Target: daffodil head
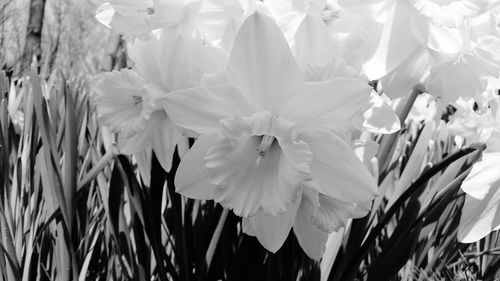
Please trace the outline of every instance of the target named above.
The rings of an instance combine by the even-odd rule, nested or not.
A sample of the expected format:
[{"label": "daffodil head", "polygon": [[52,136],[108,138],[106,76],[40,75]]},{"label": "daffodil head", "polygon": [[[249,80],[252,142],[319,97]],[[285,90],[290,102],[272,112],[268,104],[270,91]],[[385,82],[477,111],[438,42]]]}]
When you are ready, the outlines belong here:
[{"label": "daffodil head", "polygon": [[236,36],[226,71],[222,79],[213,79],[209,85],[172,92],[165,97],[163,105],[167,113],[180,127],[197,132],[200,136],[181,162],[175,178],[176,191],[189,197],[208,200],[212,199],[248,220],[248,231],[254,231],[256,236],[267,249],[277,252],[293,225],[301,200],[305,183],[311,182],[317,192],[340,201],[354,203],[369,202],[377,192],[374,180],[353,151],[350,145],[339,133],[353,126],[352,120],[368,105],[371,89],[364,80],[353,78],[337,78],[322,82],[305,82],[304,74],[295,60],[285,39],[277,25],[269,17],[255,12],[245,20]]},{"label": "daffodil head", "polygon": [[122,70],[103,74],[95,78],[92,83],[94,92],[94,98],[96,103],[98,116],[101,125],[108,127],[114,132],[118,132],[124,136],[128,137],[132,136],[143,129],[152,112],[158,108],[149,92],[144,88],[146,81],[144,78],[132,70]]}]

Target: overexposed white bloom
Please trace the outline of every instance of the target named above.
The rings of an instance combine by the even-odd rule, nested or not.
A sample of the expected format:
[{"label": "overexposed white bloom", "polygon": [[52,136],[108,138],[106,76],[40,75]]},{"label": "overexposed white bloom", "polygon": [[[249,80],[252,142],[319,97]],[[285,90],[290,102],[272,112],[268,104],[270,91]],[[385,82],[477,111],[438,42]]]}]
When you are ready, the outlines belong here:
[{"label": "overexposed white bloom", "polygon": [[110,0],[99,7],[96,14],[97,20],[106,26],[125,36],[129,40],[136,38],[146,40],[150,38],[153,30],[169,28],[176,29],[180,29],[182,33],[190,34],[195,31],[201,34],[203,38],[214,43],[221,40],[226,29],[230,26],[232,21],[240,18],[245,8],[245,1],[221,0],[143,0],[139,1],[131,0]]},{"label": "overexposed white bloom", "polygon": [[[274,251],[280,248],[294,222],[303,197],[304,185],[308,185],[316,192],[333,199],[354,204],[371,201],[377,191],[376,182],[354,153],[347,141],[337,134],[336,130],[343,130],[354,116],[368,105],[371,88],[363,80],[352,78],[338,78],[319,83],[308,83],[291,53],[287,43],[280,30],[269,17],[256,13],[246,19],[236,37],[225,76],[217,78],[219,82],[200,87],[172,92],[165,97],[164,107],[175,123],[184,128],[197,132],[201,135],[181,162],[176,175],[176,190],[189,197],[200,199],[213,199],[240,216],[248,218],[251,227],[243,227],[256,236],[267,249]],[[337,227],[331,219],[328,230]],[[343,219],[348,216],[332,210]]]},{"label": "overexposed white bloom", "polygon": [[370,79],[380,79],[386,94],[393,98],[407,95],[416,84],[425,82],[426,90],[431,94],[442,99],[446,102],[455,101],[459,96],[470,97],[480,94],[487,88],[487,77],[498,77],[500,70],[500,62],[496,46],[500,41],[492,28],[486,28],[485,20],[479,21],[475,18],[485,18],[482,14],[488,11],[490,1],[480,1],[458,0],[454,1],[410,0],[400,1],[386,0],[363,2],[355,0],[343,0],[339,3],[349,9],[385,23],[375,54],[365,65],[365,70]]},{"label": "overexposed white bloom", "polygon": [[479,105],[478,109],[474,109],[475,100],[471,99],[467,100],[460,98],[453,104],[457,111],[453,114],[451,122],[447,126],[448,130],[453,134],[464,138],[467,143],[481,142],[484,143],[489,139],[496,125],[496,121],[490,109],[486,106]]},{"label": "overexposed white bloom", "polygon": [[172,122],[167,113],[161,106],[160,100],[172,91],[196,86],[200,84],[204,74],[216,71],[225,65],[225,57],[218,50],[207,45],[197,36],[186,36],[176,33],[162,32],[158,38],[154,37],[146,41],[137,40],[128,46],[130,59],[135,63],[132,70],[127,69],[115,72],[102,74],[94,80],[95,99],[101,124],[108,127],[113,131],[119,133],[118,145],[122,153],[129,154],[136,154],[148,149],[153,149],[158,159],[165,170],[170,170],[172,159],[175,147],[182,137],[182,131]]},{"label": "overexposed white bloom", "polygon": [[464,204],[457,236],[458,240],[465,243],[475,242],[481,239],[493,231],[500,228],[500,216],[498,215],[500,211],[500,175],[498,172],[500,168],[500,133],[498,130],[493,133],[488,142],[481,161],[474,164],[473,168],[463,183],[461,187],[467,195]]},{"label": "overexposed white bloom", "polygon": [[131,70],[123,70],[103,74],[97,77],[93,81],[94,95],[97,106],[97,112],[100,122],[109,128],[112,132],[119,132],[126,137],[132,136],[143,129],[152,112],[155,110],[155,104],[151,95],[143,87],[146,81],[142,76]]}]

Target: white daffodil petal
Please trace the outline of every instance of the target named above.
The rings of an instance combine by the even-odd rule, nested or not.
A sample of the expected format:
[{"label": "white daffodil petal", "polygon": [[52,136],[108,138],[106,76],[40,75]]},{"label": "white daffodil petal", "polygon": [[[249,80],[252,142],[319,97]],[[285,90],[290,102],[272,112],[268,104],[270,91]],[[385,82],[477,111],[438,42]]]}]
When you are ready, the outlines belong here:
[{"label": "white daffodil petal", "polygon": [[429,70],[430,60],[426,48],[422,47],[418,47],[413,53],[413,54],[392,71],[380,79],[383,88],[384,94],[393,99],[408,95],[419,82],[421,82],[425,75]]},{"label": "white daffodil petal", "polygon": [[239,88],[260,110],[267,110],[272,112],[285,101],[292,92],[301,86],[304,80],[303,74],[295,60],[281,31],[269,17],[259,13],[255,13],[248,17],[242,25],[236,37],[231,53],[229,61],[227,79],[229,84]]},{"label": "white daffodil petal", "polygon": [[366,110],[369,106],[369,97],[372,89],[364,80],[353,78],[336,78],[324,83],[311,83],[310,90],[301,92],[291,98],[285,103],[280,111],[280,116],[297,123],[296,131],[307,130],[314,130],[320,128],[335,128],[345,121],[350,119],[361,110]]},{"label": "white daffodil petal", "polygon": [[409,20],[411,28],[415,37],[419,43],[434,51],[445,54],[453,54],[458,52],[463,48],[464,42],[462,31],[460,29],[443,25],[437,26],[431,22],[429,18],[414,12]]},{"label": "white daffodil petal", "polygon": [[308,193],[305,188],[302,198],[296,217],[293,229],[299,243],[306,254],[311,258],[315,260],[320,260],[325,250],[328,237],[328,233],[320,230],[317,226],[312,223],[312,219],[319,207],[318,196],[317,192],[310,190]]},{"label": "white daffodil petal", "polygon": [[126,38],[131,40],[137,37],[144,39],[149,37],[149,34],[151,30],[151,26],[149,22],[151,9],[153,5],[153,1],[149,0],[143,1],[115,0],[109,0],[108,2],[114,11],[111,21],[108,22],[109,18],[109,10],[107,15],[102,15],[102,11],[98,16],[98,19],[101,18],[104,24],[110,26],[115,31],[123,34]]},{"label": "white daffodil petal", "polygon": [[382,134],[391,134],[400,130],[401,126],[399,118],[390,105],[385,102],[378,94],[373,94],[371,100],[372,105],[369,110],[366,111],[364,115],[365,119],[363,126],[364,129],[370,132]]},{"label": "white daffodil petal", "polygon": [[135,63],[134,68],[135,69],[150,81],[153,81],[160,84],[162,80],[161,76],[161,72],[160,63],[158,58],[161,54],[164,47],[160,40],[154,37],[149,40],[136,40],[128,44],[127,45],[127,53],[130,59]]},{"label": "white daffodil petal", "polygon": [[242,221],[242,231],[246,234],[250,236],[256,237],[256,233],[252,226],[248,217],[243,217],[241,223]]},{"label": "white daffodil petal", "polygon": [[105,3],[98,7],[96,11],[96,19],[102,24],[108,28],[111,28],[110,24],[112,20],[115,13],[115,9],[113,8],[109,2],[105,2]]},{"label": "white daffodil petal", "polygon": [[276,215],[275,216],[267,214],[262,211],[248,218],[255,235],[261,244],[268,250],[274,253],[279,250],[287,238],[295,220],[296,214],[301,200],[299,196],[295,201],[286,211]]},{"label": "white daffodil petal", "polygon": [[225,86],[215,86],[211,87],[205,87],[185,89],[172,92],[162,99],[162,104],[167,113],[178,126],[191,130],[201,134],[213,132],[219,130],[219,120],[231,116],[236,112],[239,112],[246,115],[250,115],[255,112],[250,103],[236,88]]},{"label": "white daffodil petal", "polygon": [[150,126],[156,130],[152,135],[152,147],[159,161],[162,166],[167,172],[170,171],[174,152],[176,146],[178,142],[182,136],[180,130],[167,115],[162,109],[157,112],[153,113],[150,122],[153,124]]},{"label": "white daffodil petal", "polygon": [[335,53],[334,43],[332,35],[326,24],[319,15],[306,15],[303,19],[295,34],[294,39],[291,45],[292,52],[300,66],[304,67],[309,64],[321,64],[332,59]]},{"label": "white daffodil petal", "polygon": [[483,200],[479,200],[471,196],[467,195],[462,209],[462,213],[460,223],[458,229],[457,239],[464,243],[471,243],[479,240],[500,227],[500,210],[499,206],[500,198],[500,187],[499,189],[500,182],[496,181],[494,188],[490,189]]},{"label": "white daffodil petal", "polygon": [[346,142],[334,133],[327,131],[319,131],[315,132],[308,132],[301,135],[301,137],[309,146],[314,156],[311,166],[311,170],[316,187],[319,192],[339,200],[347,202],[366,202],[372,200],[378,191],[377,186],[374,179]]},{"label": "white daffodil petal", "polygon": [[487,82],[479,76],[472,64],[468,63],[468,58],[471,55],[465,55],[458,58],[457,62],[447,62],[431,69],[430,75],[426,82],[426,88],[428,92],[434,96],[442,98],[444,102],[454,101],[459,97],[473,97],[482,93],[486,88]]},{"label": "white daffodil petal", "polygon": [[282,17],[291,12],[307,12],[308,5],[311,0],[267,0],[263,2],[269,9],[274,18],[278,18]]},{"label": "white daffodil petal", "polygon": [[369,201],[361,202],[357,204],[355,203],[341,201],[323,194],[319,194],[319,206],[317,214],[313,218],[312,223],[321,230],[328,233],[339,230],[342,227],[346,225],[348,219],[353,218],[359,218],[367,215],[370,210],[371,204],[371,200]]},{"label": "white daffodil petal", "polygon": [[500,152],[493,153],[484,153],[481,161],[474,164],[473,168],[467,177],[462,184],[461,188],[464,192],[478,200],[484,200],[488,194],[491,194],[492,190],[496,189],[500,187],[500,173],[498,172],[500,169]]},{"label": "white daffodil petal", "polygon": [[182,160],[179,165],[175,178],[175,186],[177,192],[190,198],[205,200],[209,200],[214,199],[214,186],[210,183],[207,169],[203,158],[207,155],[207,151],[212,148],[219,139],[216,134],[208,134],[200,136]]},{"label": "white daffodil petal", "polygon": [[212,42],[220,40],[223,36],[229,25],[235,21],[240,19],[244,12],[244,8],[239,1],[229,0],[205,0],[201,2],[201,6],[198,13],[195,14],[193,20],[196,27],[204,36],[206,38]]},{"label": "white daffodil petal", "polygon": [[343,8],[351,12],[358,14],[363,17],[375,20],[379,22],[386,22],[389,13],[391,8],[397,0],[337,0],[338,4]]},{"label": "white daffodil petal", "polygon": [[427,0],[408,0],[409,3],[422,15],[432,20],[433,24],[437,25],[458,26],[463,23],[464,19],[468,17],[476,16],[486,11],[488,6],[489,0],[449,0],[445,1]]},{"label": "white daffodil petal", "polygon": [[131,137],[127,138],[120,136],[118,140],[118,146],[123,154],[135,154],[147,148],[153,148],[158,159],[163,168],[167,171],[170,171],[172,159],[176,144],[181,135],[180,130],[170,119],[163,110],[158,110],[153,113],[147,122],[145,128]]},{"label": "white daffodil petal", "polygon": [[410,6],[407,1],[397,1],[391,11],[392,13],[385,25],[376,51],[374,55],[364,66],[365,72],[370,79],[377,79],[385,75],[394,69],[412,54],[419,44],[415,39],[412,33],[408,20],[412,13],[413,7]]}]

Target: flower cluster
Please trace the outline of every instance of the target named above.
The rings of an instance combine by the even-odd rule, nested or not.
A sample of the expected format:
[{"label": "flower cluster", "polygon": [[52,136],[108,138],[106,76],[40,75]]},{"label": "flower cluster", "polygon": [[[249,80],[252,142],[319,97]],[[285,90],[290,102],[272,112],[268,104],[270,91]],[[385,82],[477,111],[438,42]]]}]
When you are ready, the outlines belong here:
[{"label": "flower cluster", "polygon": [[[100,123],[118,134],[118,145],[123,153],[135,155],[139,158],[154,152],[165,170],[169,171],[176,146],[183,147],[188,137],[196,139],[193,146],[184,154],[175,176],[176,191],[190,198],[215,201],[242,218],[242,231],[256,237],[264,247],[273,252],[279,249],[292,229],[305,252],[314,260],[322,257],[328,235],[344,226],[349,219],[367,215],[378,190],[376,182],[377,171],[371,166],[378,147],[369,134],[392,134],[400,129],[399,120],[391,106],[393,99],[408,95],[417,85],[425,85],[425,91],[440,103],[459,102],[466,105],[487,90],[490,80],[498,78],[500,71],[500,42],[494,1],[449,0],[328,0],[151,0],[147,1],[113,0],[101,6],[97,12],[97,20],[126,37],[131,68],[99,75],[92,80]],[[375,92],[369,80],[378,80]],[[455,128],[467,123],[456,119]],[[487,138],[488,131],[484,130],[480,138]]]}]

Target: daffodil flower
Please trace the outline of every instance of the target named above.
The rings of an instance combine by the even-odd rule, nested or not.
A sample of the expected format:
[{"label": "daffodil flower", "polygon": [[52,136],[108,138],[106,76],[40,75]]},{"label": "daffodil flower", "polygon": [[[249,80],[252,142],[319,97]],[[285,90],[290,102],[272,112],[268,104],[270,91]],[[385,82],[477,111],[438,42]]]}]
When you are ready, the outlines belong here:
[{"label": "daffodil flower", "polygon": [[232,22],[242,16],[244,9],[242,2],[230,0],[143,0],[139,1],[131,0],[110,0],[99,7],[96,13],[97,20],[106,26],[125,36],[129,40],[133,41],[136,37],[142,40],[147,40],[153,36],[152,31],[159,29],[180,29],[182,33],[189,34],[195,31],[201,34],[204,39],[213,43],[221,40],[225,31]]},{"label": "daffodil flower", "polygon": [[[400,97],[409,93],[416,84],[425,82],[426,88],[429,93],[444,100],[445,102],[454,101],[460,96],[467,96],[472,97],[481,93],[486,89],[486,76],[497,76],[500,70],[494,45],[498,39],[487,38],[488,33],[481,36],[474,34],[475,18],[488,10],[490,1],[484,0],[479,1],[459,0],[452,1],[410,0],[401,1],[387,0],[364,1],[352,0],[340,0],[339,3],[347,9],[354,11],[384,23],[384,28],[378,42],[378,46],[372,58],[365,63],[364,68],[366,73],[370,79],[380,79],[385,93],[392,98]],[[487,63],[484,58],[493,58]]]},{"label": "daffodil flower", "polygon": [[449,132],[465,139],[468,144],[478,142],[485,143],[490,137],[495,127],[496,121],[491,111],[487,106],[474,110],[474,105],[475,101],[473,99],[465,100],[460,98],[453,104],[457,111],[453,114],[451,122],[447,126]]},{"label": "daffodil flower", "polygon": [[[334,36],[328,25],[323,21],[327,1],[319,0],[279,1],[270,0],[265,2],[283,32],[293,54],[299,65],[304,72],[306,81],[321,82],[337,77],[361,77],[361,69],[354,67],[355,62],[347,62],[342,55],[344,51],[340,46],[346,43]],[[376,133],[388,134],[396,132],[400,129],[399,119],[388,104],[376,94],[372,94],[370,100],[371,106],[364,114],[363,129]],[[359,112],[359,119],[363,119],[362,112]],[[358,50],[367,50],[358,46]]]},{"label": "daffodil flower", "polygon": [[291,53],[286,41],[277,25],[268,17],[259,13],[254,13],[245,20],[236,36],[225,75],[219,78],[219,84],[211,83],[205,86],[172,92],[164,98],[164,108],[178,126],[200,133],[200,136],[181,162],[175,178],[176,190],[190,198],[214,200],[238,215],[252,220],[251,230],[268,250],[275,251],[280,248],[293,224],[299,208],[305,183],[310,184],[316,192],[340,201],[352,203],[370,202],[378,191],[373,178],[345,140],[337,134],[336,130],[343,129],[360,110],[368,105],[371,89],[363,80],[352,78],[338,78],[319,83],[305,82],[304,75]]},{"label": "daffodil flower", "polygon": [[220,67],[224,65],[225,57],[216,49],[206,45],[200,38],[191,36],[187,37],[176,33],[162,32],[158,38],[154,37],[147,41],[138,40],[128,45],[130,59],[135,63],[132,70],[127,69],[100,75],[94,81],[95,100],[101,124],[108,127],[114,132],[119,132],[118,145],[122,153],[129,154],[136,154],[148,149],[153,149],[164,170],[170,170],[175,147],[182,138],[183,131],[176,125],[172,121],[160,104],[160,100],[174,90],[187,88],[199,85],[205,73],[215,72]]},{"label": "daffodil flower", "polygon": [[93,86],[95,103],[97,104],[97,112],[100,123],[105,125],[113,132],[119,132],[126,137],[129,137],[144,129],[151,114],[155,109],[155,104],[151,95],[142,87],[146,82],[145,78],[138,74],[134,71],[126,69],[121,71],[115,71],[97,76],[92,82]]},{"label": "daffodil flower", "polygon": [[479,240],[495,230],[500,229],[500,175],[498,172],[500,168],[500,132],[495,130],[487,143],[487,147],[480,162],[475,163],[471,171],[462,184],[461,188],[467,194],[465,200],[463,208],[457,236],[458,240],[464,243],[471,243]]}]

